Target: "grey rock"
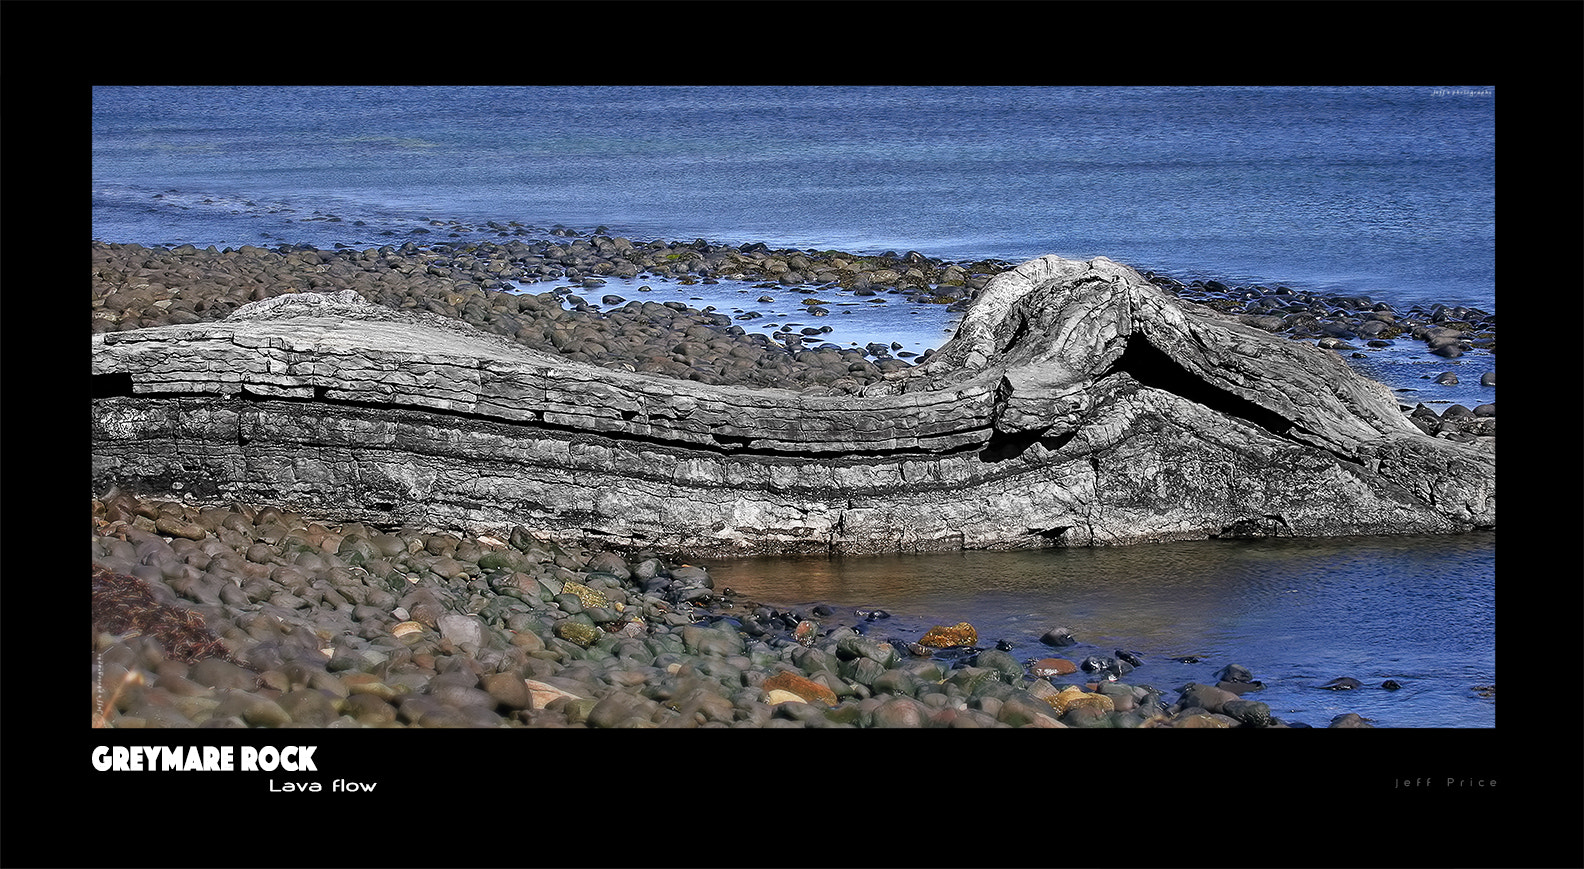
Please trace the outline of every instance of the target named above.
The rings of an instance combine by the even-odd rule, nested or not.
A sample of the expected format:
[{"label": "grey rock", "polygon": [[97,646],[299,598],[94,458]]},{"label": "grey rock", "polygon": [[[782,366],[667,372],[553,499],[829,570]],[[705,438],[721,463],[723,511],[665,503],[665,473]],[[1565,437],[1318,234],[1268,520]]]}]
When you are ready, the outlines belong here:
[{"label": "grey rock", "polygon": [[1028,701],[1022,698],[1012,698],[995,704],[996,710],[994,714],[997,721],[1012,727],[1040,726],[1049,727],[1055,725],[1056,717],[1051,707],[1047,704]]},{"label": "grey rock", "polygon": [[1212,686],[1199,683],[1192,683],[1184,687],[1176,705],[1179,710],[1201,708],[1213,713],[1222,713],[1225,703],[1240,700],[1237,694]]},{"label": "grey rock", "polygon": [[876,676],[869,684],[873,691],[878,694],[890,694],[915,696],[919,694],[922,680],[907,671],[899,669],[888,669]]},{"label": "grey rock", "polygon": [[280,704],[273,700],[236,689],[226,689],[219,705],[213,710],[213,717],[222,718],[235,716],[251,727],[281,727],[291,723],[292,718]]},{"label": "grey rock", "polygon": [[442,636],[458,645],[469,643],[478,646],[483,646],[485,626],[477,617],[452,613],[439,616],[436,621]]},{"label": "grey rock", "polygon": [[645,728],[654,726],[654,719],[660,712],[661,708],[659,704],[645,697],[617,692],[608,695],[596,703],[588,713],[587,725],[596,728],[625,728],[636,727]]},{"label": "grey rock", "polygon": [[1253,673],[1247,668],[1236,663],[1225,665],[1215,676],[1220,681],[1238,683],[1248,683],[1254,681]]},{"label": "grey rock", "polygon": [[706,570],[702,568],[690,565],[683,565],[670,570],[672,580],[684,587],[712,589],[713,583]]},{"label": "grey rock", "polygon": [[716,628],[704,627],[690,624],[682,627],[682,640],[686,648],[694,654],[728,656],[741,654],[744,649],[742,636],[736,631]]},{"label": "grey rock", "polygon": [[1255,727],[1266,727],[1272,722],[1269,706],[1263,702],[1239,699],[1224,702],[1221,709],[1222,713],[1237,720],[1246,726]]},{"label": "grey rock", "polygon": [[1009,680],[1020,680],[1025,671],[1024,665],[1007,652],[997,649],[988,649],[979,653],[976,660],[976,665],[994,670]]},{"label": "grey rock", "polygon": [[1353,373],[1337,355],[1167,295],[1132,270],[1101,257],[1084,263],[1047,256],[1000,274],[985,285],[942,350],[851,395],[707,384],[590,365],[541,353],[447,318],[364,303],[354,292],[288,294],[245,305],[223,320],[92,335],[92,476],[95,487],[163,491],[180,480],[185,498],[276,504],[318,517],[386,526],[440,525],[500,536],[521,523],[567,541],[598,535],[612,547],[717,554],[904,551],[1111,545],[1229,536],[1448,533],[1495,525],[1494,450],[1490,440],[1429,437],[1401,413],[1387,388]]},{"label": "grey rock", "polygon": [[839,659],[849,660],[862,657],[877,662],[883,667],[888,667],[896,663],[901,655],[890,643],[883,643],[862,635],[845,633],[836,638],[835,652]]},{"label": "grey rock", "polygon": [[219,658],[205,658],[193,664],[189,669],[187,678],[200,685],[212,688],[228,688],[251,689],[257,686],[258,674]]},{"label": "grey rock", "polygon": [[1063,647],[1073,645],[1077,642],[1068,628],[1063,627],[1052,629],[1041,636],[1041,643],[1055,647]]},{"label": "grey rock", "polygon": [[920,727],[928,716],[928,708],[914,698],[903,695],[890,695],[874,709],[873,726],[879,728],[913,728]]},{"label": "grey rock", "polygon": [[317,690],[303,688],[287,692],[277,699],[276,703],[288,714],[292,722],[299,725],[318,727],[326,726],[340,715],[329,695]]}]

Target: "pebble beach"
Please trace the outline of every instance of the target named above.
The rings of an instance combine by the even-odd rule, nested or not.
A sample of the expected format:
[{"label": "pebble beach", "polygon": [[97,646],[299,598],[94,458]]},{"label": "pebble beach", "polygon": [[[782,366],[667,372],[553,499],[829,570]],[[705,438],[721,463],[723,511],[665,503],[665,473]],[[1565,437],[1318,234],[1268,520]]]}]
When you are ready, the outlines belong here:
[{"label": "pebble beach", "polygon": [[[1077,642],[1062,626],[1051,626],[1048,657],[1023,662],[981,640],[971,624],[940,625],[914,637],[887,635],[884,612],[820,604],[804,612],[776,610],[717,586],[706,570],[651,551],[628,554],[558,545],[519,527],[505,539],[426,529],[381,530],[360,524],[324,524],[278,508],[240,505],[196,507],[115,491],[93,501],[94,725],[113,728],[660,727],[1286,727],[1257,696],[1256,674],[1229,664],[1217,685],[1191,684],[1169,691],[1129,678],[1131,655],[1066,658],[1060,650]],[[1332,727],[1371,726],[1355,714],[1330,721]]]}]

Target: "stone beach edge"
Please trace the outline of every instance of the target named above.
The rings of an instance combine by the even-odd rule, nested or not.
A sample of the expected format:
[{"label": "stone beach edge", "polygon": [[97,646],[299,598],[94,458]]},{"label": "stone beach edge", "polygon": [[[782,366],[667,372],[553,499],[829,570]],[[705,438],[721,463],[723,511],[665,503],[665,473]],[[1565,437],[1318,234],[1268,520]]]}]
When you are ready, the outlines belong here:
[{"label": "stone beach edge", "polygon": [[[1042,639],[1050,654],[1027,662],[982,642],[970,623],[937,627],[917,637],[886,636],[883,613],[818,604],[805,611],[777,610],[717,587],[706,569],[654,552],[621,553],[554,543],[519,527],[505,540],[420,528],[383,530],[356,523],[324,525],[272,507],[200,507],[113,491],[93,500],[94,727],[177,729],[202,728],[872,728],[876,727],[1299,728],[1311,725],[1281,720],[1259,699],[1257,675],[1233,663],[1219,670],[1215,685],[1191,683],[1168,692],[1139,679],[1149,668],[1129,652],[1071,660],[1060,651],[1078,642],[1068,629],[1054,625]],[[1323,724],[1328,727],[1373,727],[1350,712]],[[1338,690],[1375,689],[1343,678],[1323,687]]]}]

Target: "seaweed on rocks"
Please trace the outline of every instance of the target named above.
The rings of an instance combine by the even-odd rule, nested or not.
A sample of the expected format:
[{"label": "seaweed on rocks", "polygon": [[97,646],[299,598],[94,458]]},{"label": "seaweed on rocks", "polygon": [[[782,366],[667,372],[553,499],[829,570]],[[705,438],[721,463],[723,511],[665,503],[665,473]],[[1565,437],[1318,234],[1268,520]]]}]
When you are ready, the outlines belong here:
[{"label": "seaweed on rocks", "polygon": [[160,641],[170,657],[189,663],[211,657],[218,657],[235,663],[225,645],[208,630],[202,617],[191,611],[159,603],[147,585],[141,579],[95,566],[92,570],[92,621],[95,632],[123,635],[149,635]]}]

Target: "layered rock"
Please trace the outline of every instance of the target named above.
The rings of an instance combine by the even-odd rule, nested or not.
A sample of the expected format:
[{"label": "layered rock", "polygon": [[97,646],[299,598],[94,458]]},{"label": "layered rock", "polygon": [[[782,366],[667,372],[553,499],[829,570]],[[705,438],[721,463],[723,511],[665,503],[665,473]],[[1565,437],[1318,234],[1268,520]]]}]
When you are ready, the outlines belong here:
[{"label": "layered rock", "polygon": [[93,335],[93,485],[286,506],[329,519],[453,526],[481,532],[525,525],[573,538],[712,554],[1107,545],[1221,536],[1440,533],[1495,526],[1493,449],[1430,437],[1406,419],[1385,387],[1360,377],[1331,352],[1275,336],[1166,295],[1132,270],[1102,258],[1083,263],[1050,256],[996,276],[983,290],[951,339],[929,361],[848,396],[705,384],[596,367],[542,354],[447,319],[368,304],[353,293],[284,295],[247,305],[222,321]]}]

